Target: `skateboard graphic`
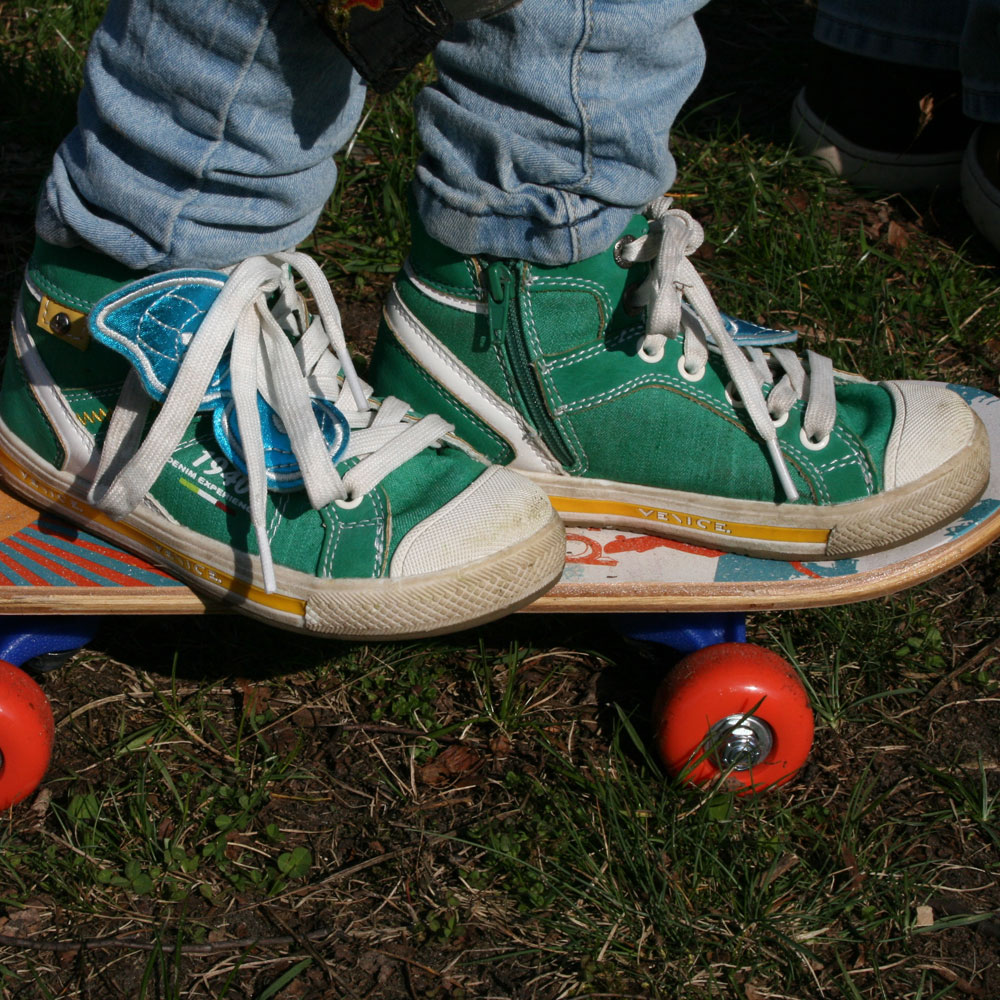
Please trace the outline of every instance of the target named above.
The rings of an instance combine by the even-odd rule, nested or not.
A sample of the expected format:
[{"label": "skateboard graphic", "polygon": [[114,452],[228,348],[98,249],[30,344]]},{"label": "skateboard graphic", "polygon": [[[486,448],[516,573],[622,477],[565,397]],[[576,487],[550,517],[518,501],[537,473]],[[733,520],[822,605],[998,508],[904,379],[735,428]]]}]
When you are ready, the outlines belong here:
[{"label": "skateboard graphic", "polygon": [[[813,718],[803,686],[791,666],[774,653],[745,643],[745,616],[747,612],[837,605],[880,597],[917,585],[965,561],[1000,535],[1000,475],[998,471],[977,503],[956,520],[917,540],[883,552],[835,561],[783,561],[740,555],[658,537],[606,529],[568,528],[566,568],[559,583],[524,611],[539,613],[612,612],[616,626],[628,635],[666,645],[686,655],[663,683],[655,705],[657,747],[669,771],[699,783],[720,778],[737,790],[754,790],[788,781],[806,761],[812,741]],[[114,614],[183,615],[225,610],[225,605],[203,597],[152,563],[54,515],[39,512],[0,489],[0,810],[29,795],[43,778],[51,752],[53,723],[43,691],[20,667],[29,663],[44,669],[44,658],[80,648],[93,638],[101,616]],[[991,439],[991,469],[1000,470],[1000,399],[976,389],[951,385],[982,418]]]}]

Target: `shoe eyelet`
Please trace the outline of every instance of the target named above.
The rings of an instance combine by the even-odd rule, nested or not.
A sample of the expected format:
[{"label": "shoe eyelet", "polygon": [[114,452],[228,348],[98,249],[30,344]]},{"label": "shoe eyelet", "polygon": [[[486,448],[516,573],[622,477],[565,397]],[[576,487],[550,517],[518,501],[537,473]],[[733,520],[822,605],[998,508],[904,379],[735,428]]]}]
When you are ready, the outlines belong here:
[{"label": "shoe eyelet", "polygon": [[614,259],[620,268],[627,269],[632,265],[623,259],[621,255],[622,248],[635,241],[636,237],[629,235],[624,235],[614,245],[613,249]]},{"label": "shoe eyelet", "polygon": [[689,372],[685,365],[683,353],[679,358],[677,366],[681,377],[685,380],[693,383],[701,381],[704,376],[707,369],[707,365],[703,364],[700,369],[694,372]]},{"label": "shoe eyelet", "polygon": [[734,409],[745,409],[744,404],[733,382],[730,380],[727,384],[724,391],[726,399]]},{"label": "shoe eyelet", "polygon": [[339,508],[346,510],[354,509],[360,506],[364,499],[364,493],[354,498],[336,498],[334,501]]},{"label": "shoe eyelet", "polygon": [[657,363],[664,357],[665,351],[665,346],[663,345],[651,352],[647,350],[645,344],[639,348],[638,353],[639,358],[646,363],[651,364]]},{"label": "shoe eyelet", "polygon": [[779,428],[783,426],[787,423],[789,416],[789,412],[787,411],[776,417],[771,414],[771,420],[774,427]]},{"label": "shoe eyelet", "polygon": [[819,451],[824,449],[830,441],[830,435],[828,434],[818,441],[814,441],[808,436],[803,427],[800,431],[799,439],[802,445],[809,450],[814,451]]}]

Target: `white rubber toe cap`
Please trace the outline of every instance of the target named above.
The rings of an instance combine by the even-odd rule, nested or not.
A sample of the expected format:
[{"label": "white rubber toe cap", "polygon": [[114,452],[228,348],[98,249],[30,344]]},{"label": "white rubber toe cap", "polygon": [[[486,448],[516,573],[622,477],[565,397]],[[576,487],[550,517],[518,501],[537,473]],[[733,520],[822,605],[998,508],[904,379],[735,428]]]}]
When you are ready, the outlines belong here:
[{"label": "white rubber toe cap", "polygon": [[390,576],[395,578],[459,568],[475,561],[495,555],[546,530],[553,530],[555,515],[547,496],[534,484],[506,467],[491,466],[473,483],[432,515],[413,528],[399,544],[390,566]]},{"label": "white rubber toe cap", "polygon": [[972,410],[958,395],[940,384],[917,381],[897,381],[882,383],[893,397],[896,413],[885,456],[884,489],[891,490],[915,482],[942,466],[970,444],[975,433],[976,419]]}]

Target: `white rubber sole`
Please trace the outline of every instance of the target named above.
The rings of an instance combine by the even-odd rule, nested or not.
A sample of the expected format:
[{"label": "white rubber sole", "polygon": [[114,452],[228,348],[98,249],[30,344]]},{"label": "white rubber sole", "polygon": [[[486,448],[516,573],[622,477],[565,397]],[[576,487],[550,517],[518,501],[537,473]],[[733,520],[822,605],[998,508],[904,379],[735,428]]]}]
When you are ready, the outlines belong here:
[{"label": "white rubber sole", "polygon": [[841,134],[819,118],[807,104],[804,89],[794,99],[791,115],[792,134],[796,145],[800,150],[823,161],[835,175],[842,177],[857,186],[887,191],[931,190],[938,187],[954,187],[958,182],[963,153],[959,150],[936,154],[889,153],[860,146]]},{"label": "white rubber sole", "polygon": [[324,636],[359,640],[416,638],[460,630],[500,618],[532,602],[559,580],[565,560],[565,532],[556,511],[535,533],[486,558],[451,569],[398,578],[322,579],[276,566],[277,592],[266,593],[258,559],[170,521],[151,507],[141,508],[122,521],[114,521],[82,499],[80,482],[41,461],[0,421],[0,473],[8,486],[31,505],[52,512],[160,566],[195,589],[257,619],[287,629]]},{"label": "white rubber sole", "polygon": [[770,558],[823,560],[852,557],[901,545],[953,520],[979,498],[989,481],[990,450],[987,432],[978,416],[968,444],[930,474],[903,487],[847,503],[826,506],[800,505],[737,500],[602,480],[537,473],[525,473],[545,491],[567,525],[609,528],[662,536],[708,548]]}]

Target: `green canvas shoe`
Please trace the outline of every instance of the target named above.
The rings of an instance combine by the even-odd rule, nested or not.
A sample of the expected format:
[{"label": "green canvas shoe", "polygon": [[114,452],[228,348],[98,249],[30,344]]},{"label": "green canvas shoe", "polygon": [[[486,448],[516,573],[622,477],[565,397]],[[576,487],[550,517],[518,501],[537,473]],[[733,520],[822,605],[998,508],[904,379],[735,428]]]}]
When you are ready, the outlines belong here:
[{"label": "green canvas shoe", "polygon": [[[802,363],[777,334],[722,317],[689,259],[703,238],[699,224],[661,199],[633,221],[609,251],[563,268],[518,261],[463,256],[430,239],[415,219],[413,250],[388,299],[373,362],[376,390],[397,385],[417,407],[442,413],[465,439],[493,462],[508,463],[540,483],[567,523],[655,533],[719,549],[780,558],[840,558],[894,546],[948,521],[976,501],[990,474],[987,432],[965,402],[944,387],[922,382],[873,382],[834,371],[828,359],[809,351]],[[766,351],[752,345],[755,339],[773,345]]]},{"label": "green canvas shoe", "polygon": [[[140,277],[88,251],[59,249],[39,242],[28,268],[16,313],[0,398],[0,470],[10,486],[31,501],[143,555],[205,592],[263,620],[292,629],[351,638],[417,636],[452,630],[501,616],[532,600],[559,578],[565,554],[563,527],[540,489],[507,468],[484,465],[439,416],[417,417],[398,398],[373,399],[352,366],[331,292],[316,263],[298,252],[248,259],[228,273],[187,269]],[[293,270],[304,279],[319,316],[310,318],[293,282]]]}]

